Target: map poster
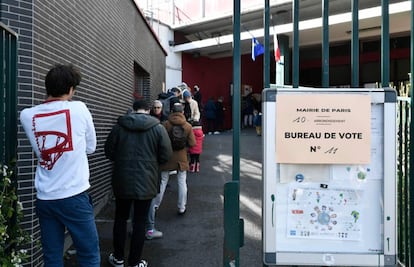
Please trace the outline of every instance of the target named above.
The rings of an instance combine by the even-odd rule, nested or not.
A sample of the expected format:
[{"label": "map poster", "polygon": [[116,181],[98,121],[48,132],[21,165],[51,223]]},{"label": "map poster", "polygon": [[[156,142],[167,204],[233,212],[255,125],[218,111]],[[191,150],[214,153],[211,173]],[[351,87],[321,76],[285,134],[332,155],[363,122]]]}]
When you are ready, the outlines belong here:
[{"label": "map poster", "polygon": [[278,94],[276,100],[277,104],[276,111],[276,163],[311,164],[369,164],[371,148],[371,97],[367,94],[321,94]]},{"label": "map poster", "polygon": [[359,241],[361,237],[362,195],[362,190],[358,190],[345,188],[336,188],[332,189],[326,188],[321,188],[319,184],[300,185],[295,184],[290,186],[288,197],[287,234],[288,238],[338,240],[348,240]]}]

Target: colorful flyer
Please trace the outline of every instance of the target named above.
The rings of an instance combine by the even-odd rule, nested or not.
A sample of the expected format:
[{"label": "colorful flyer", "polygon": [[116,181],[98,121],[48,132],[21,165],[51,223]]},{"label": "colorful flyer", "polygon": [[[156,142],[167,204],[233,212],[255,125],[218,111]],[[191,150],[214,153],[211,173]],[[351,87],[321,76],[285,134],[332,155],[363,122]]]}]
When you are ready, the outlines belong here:
[{"label": "colorful flyer", "polygon": [[343,240],[352,240],[357,241],[361,239],[361,223],[362,209],[361,205],[362,195],[362,190],[349,189],[345,188],[336,188],[332,189],[319,185],[305,185],[301,186],[294,184],[289,187],[288,202],[287,227],[287,238],[316,239]]}]

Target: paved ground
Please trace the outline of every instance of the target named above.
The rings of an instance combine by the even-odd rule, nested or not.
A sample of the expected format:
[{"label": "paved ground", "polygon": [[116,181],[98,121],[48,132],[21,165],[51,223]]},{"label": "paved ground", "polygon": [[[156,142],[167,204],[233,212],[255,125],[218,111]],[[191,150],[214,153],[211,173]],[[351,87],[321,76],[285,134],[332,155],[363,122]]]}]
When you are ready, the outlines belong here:
[{"label": "paved ground", "polygon": [[[177,216],[176,204],[177,200],[177,187],[175,174],[171,176],[162,204],[157,213],[156,227],[164,233],[164,238],[156,240],[146,241],[143,254],[143,258],[149,261],[149,267],[187,267],[191,266],[206,267],[216,267],[223,266],[223,241],[224,237],[223,220],[223,200],[224,184],[232,179],[232,143],[233,137],[231,131],[217,135],[206,135],[204,146],[204,151],[201,157],[201,173],[188,173],[188,208],[185,216]],[[244,219],[245,227],[244,237],[245,243],[240,250],[240,267],[262,266],[261,215],[261,179],[262,151],[261,138],[257,136],[253,129],[241,130],[240,145],[241,172],[240,177],[240,217]],[[107,262],[107,258],[112,249],[112,230],[114,210],[113,200],[108,204],[96,218],[100,239],[102,262],[101,266],[110,266]],[[76,255],[66,259],[65,267],[76,266]]]}]

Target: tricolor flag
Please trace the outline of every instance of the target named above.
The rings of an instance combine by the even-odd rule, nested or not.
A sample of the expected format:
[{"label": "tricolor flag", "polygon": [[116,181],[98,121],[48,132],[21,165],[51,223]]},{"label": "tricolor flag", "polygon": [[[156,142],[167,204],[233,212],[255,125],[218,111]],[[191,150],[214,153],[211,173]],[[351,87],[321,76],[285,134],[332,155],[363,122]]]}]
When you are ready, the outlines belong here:
[{"label": "tricolor flag", "polygon": [[262,54],[264,54],[264,46],[258,41],[253,36],[252,41],[252,54],[251,52],[252,59],[254,62],[256,57]]},{"label": "tricolor flag", "polygon": [[275,61],[278,62],[280,61],[280,50],[278,44],[277,34],[275,32],[274,35],[274,51]]}]

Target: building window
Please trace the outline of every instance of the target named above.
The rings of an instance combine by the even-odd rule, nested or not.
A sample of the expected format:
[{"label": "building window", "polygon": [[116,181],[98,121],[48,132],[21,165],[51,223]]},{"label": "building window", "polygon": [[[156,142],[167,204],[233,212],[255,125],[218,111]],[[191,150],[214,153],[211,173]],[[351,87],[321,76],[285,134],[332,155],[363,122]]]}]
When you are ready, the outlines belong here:
[{"label": "building window", "polygon": [[149,101],[150,99],[150,76],[148,72],[147,72],[140,66],[135,62],[134,63],[134,98],[137,99],[144,99]]}]

